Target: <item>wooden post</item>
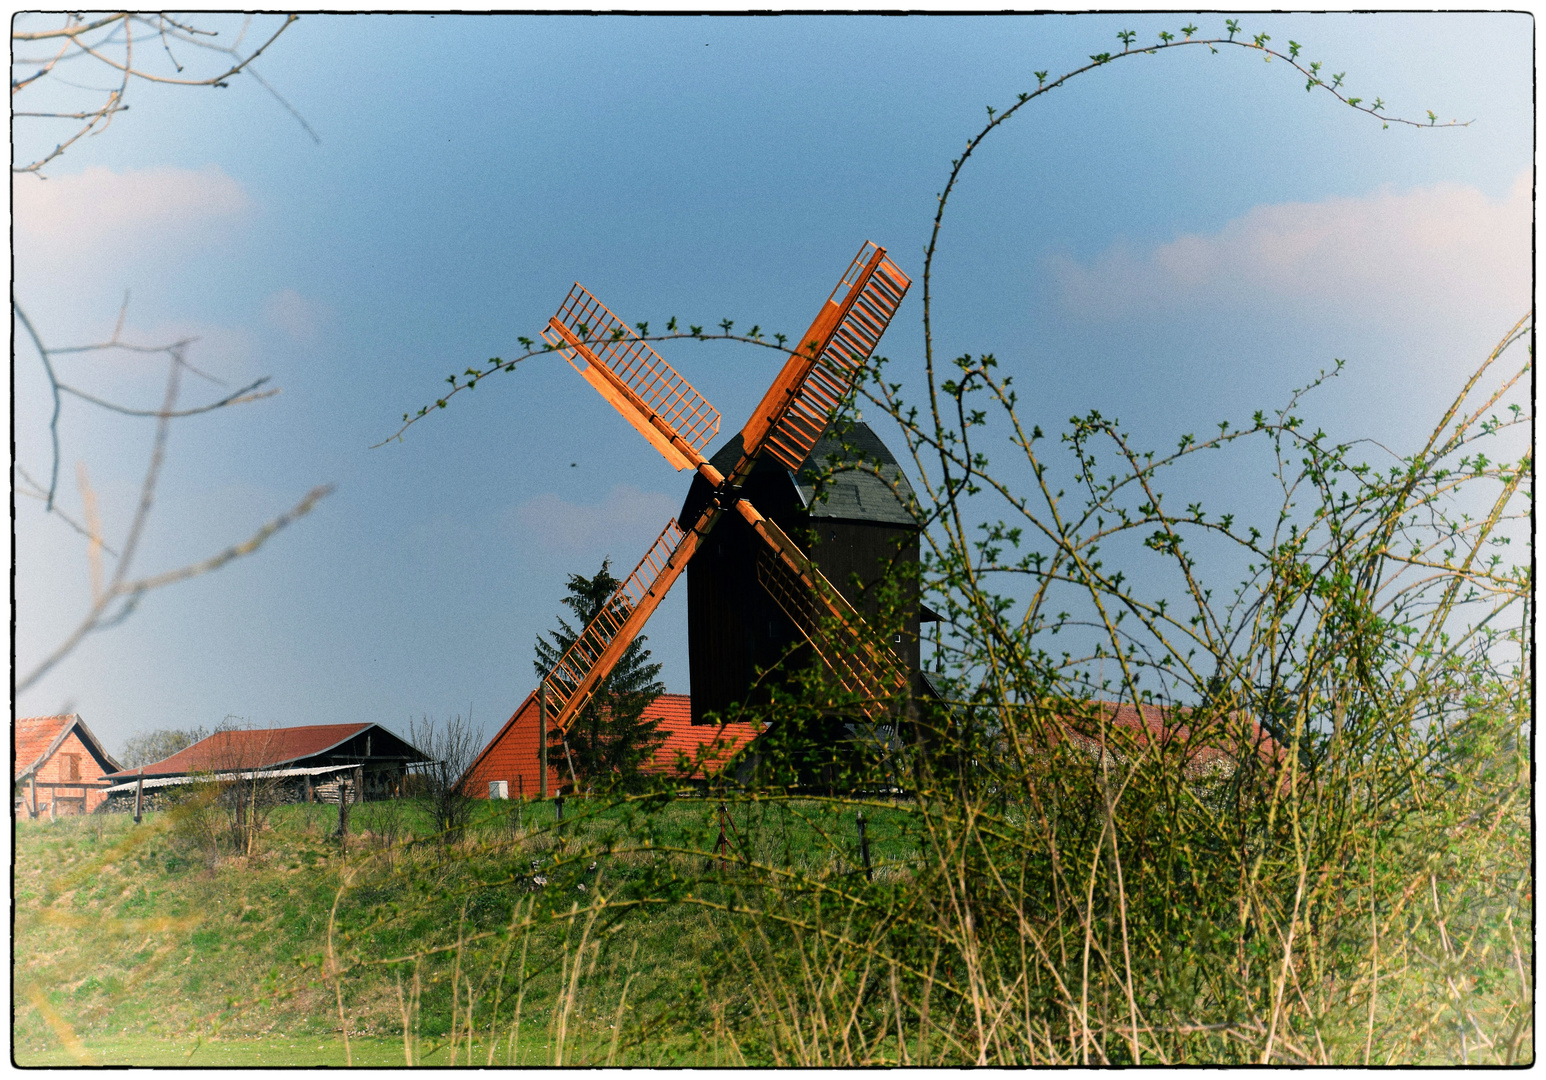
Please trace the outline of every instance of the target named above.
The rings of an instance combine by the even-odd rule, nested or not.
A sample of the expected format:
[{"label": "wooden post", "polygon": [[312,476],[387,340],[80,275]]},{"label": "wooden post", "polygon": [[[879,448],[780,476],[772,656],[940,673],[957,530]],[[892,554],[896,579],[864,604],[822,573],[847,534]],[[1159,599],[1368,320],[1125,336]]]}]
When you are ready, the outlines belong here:
[{"label": "wooden post", "polygon": [[312,781],[311,774],[307,773],[303,775],[304,783],[304,803],[309,804],[314,803],[314,791]]},{"label": "wooden post", "polygon": [[30,817],[35,820],[39,814],[37,798],[36,775],[36,771],[29,777],[30,789],[30,798],[31,804]]},{"label": "wooden post", "polygon": [[337,773],[338,791],[338,834],[341,840],[347,835],[348,825],[348,802],[346,790],[346,781],[343,773]]},{"label": "wooden post", "polygon": [[579,795],[576,772],[574,767],[571,753],[565,737],[563,743],[565,753],[571,775],[571,795]]},{"label": "wooden post", "polygon": [[548,729],[547,690],[545,677],[539,684],[539,799],[546,800],[549,795],[547,737]]},{"label": "wooden post", "polygon": [[857,814],[857,824],[860,853],[867,882],[873,880],[869,847],[866,830],[866,820],[861,809]]},{"label": "wooden post", "polygon": [[354,801],[360,803],[364,803],[364,774],[363,765],[357,765],[354,771],[355,781],[355,797]]},{"label": "wooden post", "polygon": [[142,819],[144,770],[141,766],[136,784],[134,818],[135,824],[140,824]]}]

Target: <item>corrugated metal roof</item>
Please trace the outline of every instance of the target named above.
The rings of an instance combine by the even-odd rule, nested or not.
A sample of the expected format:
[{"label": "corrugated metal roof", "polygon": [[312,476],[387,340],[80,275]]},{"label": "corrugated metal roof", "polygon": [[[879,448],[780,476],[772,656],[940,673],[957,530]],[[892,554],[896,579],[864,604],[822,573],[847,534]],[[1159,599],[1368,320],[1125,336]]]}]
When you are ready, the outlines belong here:
[{"label": "corrugated metal roof", "polygon": [[[1081,703],[1065,702],[1059,709],[1074,741],[1088,749],[1099,749],[1099,740],[1092,732],[1092,725],[1101,721],[1121,730],[1130,738],[1132,749],[1177,747],[1182,750],[1185,770],[1190,774],[1205,771],[1217,766],[1239,764],[1228,737],[1217,731],[1200,741],[1186,721],[1195,712],[1191,707],[1148,704],[1139,707],[1126,703],[1092,701]],[[1251,751],[1264,765],[1282,762],[1284,749],[1256,720],[1240,713],[1232,713],[1224,718],[1226,728],[1232,728],[1244,735]],[[1111,747],[1119,753],[1122,748]]]},{"label": "corrugated metal roof", "polygon": [[[306,775],[317,776],[336,772],[352,770],[358,766],[345,764],[328,766],[235,772],[212,774],[210,778],[221,781],[281,778]],[[150,790],[199,782],[205,777],[199,776],[180,775],[176,776],[161,776],[143,780],[143,790]],[[141,784],[137,769],[134,774],[135,779],[103,789],[105,795],[134,791]]]},{"label": "corrugated metal roof", "polygon": [[[218,732],[164,760],[145,766],[143,771],[146,776],[202,772],[269,768],[321,753],[376,725],[365,723],[317,725],[296,727],[224,731]],[[121,771],[111,776],[115,780],[139,775],[140,769],[133,772]]]}]

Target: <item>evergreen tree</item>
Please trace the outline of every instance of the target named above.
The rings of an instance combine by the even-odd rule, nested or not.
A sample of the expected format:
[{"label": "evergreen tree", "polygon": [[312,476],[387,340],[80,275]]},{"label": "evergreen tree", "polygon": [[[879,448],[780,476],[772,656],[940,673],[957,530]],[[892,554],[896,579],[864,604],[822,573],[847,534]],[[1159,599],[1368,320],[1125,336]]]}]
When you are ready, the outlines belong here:
[{"label": "evergreen tree", "polygon": [[[666,737],[657,730],[659,721],[646,719],[643,713],[666,689],[658,679],[662,664],[649,662],[651,653],[643,646],[647,638],[641,635],[632,642],[563,735],[576,772],[582,780],[596,787],[638,788],[641,782],[640,769]],[[560,616],[558,629],[537,639],[535,667],[540,678],[548,673],[621,584],[609,572],[610,559],[606,559],[596,576],[572,575],[567,580],[568,595],[561,601],[579,621],[573,627]],[[554,763],[562,770],[568,763],[560,760]]]}]

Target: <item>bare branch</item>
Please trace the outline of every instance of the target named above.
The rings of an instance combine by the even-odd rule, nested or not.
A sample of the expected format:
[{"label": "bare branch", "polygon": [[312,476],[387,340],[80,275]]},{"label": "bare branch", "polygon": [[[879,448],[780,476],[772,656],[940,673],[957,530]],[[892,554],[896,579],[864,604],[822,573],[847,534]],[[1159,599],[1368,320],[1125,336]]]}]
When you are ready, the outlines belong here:
[{"label": "bare branch", "polygon": [[[212,571],[237,558],[254,553],[272,535],[309,512],[317,502],[333,490],[330,484],[313,489],[291,510],[266,524],[244,543],[233,546],[207,560],[147,578],[126,582],[116,580],[71,634],[44,660],[15,685],[14,693],[19,694],[27,690],[78,646],[81,640],[91,632],[112,627],[132,613],[142,597],[151,590]],[[123,608],[110,618],[106,618],[108,608],[121,597],[125,600]]]}]

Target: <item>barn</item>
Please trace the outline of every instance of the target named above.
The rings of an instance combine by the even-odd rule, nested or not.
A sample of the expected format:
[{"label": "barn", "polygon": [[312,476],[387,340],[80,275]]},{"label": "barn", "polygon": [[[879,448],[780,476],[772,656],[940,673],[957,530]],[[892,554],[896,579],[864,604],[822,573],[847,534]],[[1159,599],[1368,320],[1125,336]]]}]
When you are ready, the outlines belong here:
[{"label": "barn", "polygon": [[361,801],[398,794],[410,766],[430,761],[428,756],[380,724],[366,722],[259,729],[221,730],[164,760],[131,770],[116,770],[104,778],[113,784],[104,794],[127,807],[138,794],[181,786],[206,778],[273,780],[281,798],[290,801]]},{"label": "barn", "polygon": [[19,817],[24,810],[33,819],[45,812],[52,818],[58,814],[83,814],[93,812],[105,799],[105,775],[115,773],[122,767],[104,748],[77,714],[16,719],[14,729],[13,812]]},{"label": "barn", "polygon": [[[534,689],[501,729],[484,748],[463,777],[462,788],[469,796],[489,798],[494,785],[503,782],[507,798],[542,798],[573,788],[577,778],[566,761],[562,734],[550,730],[545,750],[542,737],[541,705]],[[667,736],[641,773],[670,776],[685,782],[699,781],[720,771],[759,731],[753,724],[693,725],[690,697],[665,693],[646,709],[643,717],[660,721],[656,729]],[[547,760],[546,776],[541,766],[544,754]]]}]

